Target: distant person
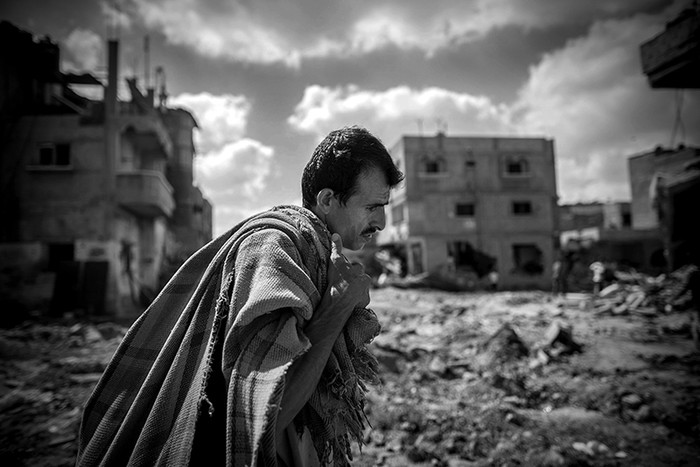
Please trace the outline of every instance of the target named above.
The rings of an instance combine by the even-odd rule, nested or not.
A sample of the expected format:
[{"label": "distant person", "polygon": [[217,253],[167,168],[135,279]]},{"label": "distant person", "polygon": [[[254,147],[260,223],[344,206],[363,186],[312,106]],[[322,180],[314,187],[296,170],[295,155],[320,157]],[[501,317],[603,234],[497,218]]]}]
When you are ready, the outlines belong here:
[{"label": "distant person", "polygon": [[494,268],[488,273],[489,289],[492,291],[497,291],[498,289],[499,275],[498,271]]},{"label": "distant person", "polygon": [[598,295],[601,290],[604,278],[605,271],[606,269],[603,263],[599,261],[596,261],[590,264],[589,268],[592,274],[593,290],[593,295]]},{"label": "distant person", "polygon": [[554,296],[558,296],[560,292],[561,286],[561,264],[562,266],[561,260],[557,259],[552,263],[552,293]]},{"label": "distant person", "polygon": [[446,263],[446,272],[450,275],[452,275],[456,273],[456,264],[453,255],[449,254],[448,255]]},{"label": "distant person", "polygon": [[376,315],[368,309],[371,280],[360,264],[350,264],[342,249],[359,250],[385,225],[385,210],[391,191],[403,178],[383,144],[364,128],[348,127],[331,132],[316,148],[301,177],[303,206],[279,206],[247,219],[199,250],[178,270],[152,304],[131,327],[86,404],[80,430],[77,465],[182,466],[189,465],[280,466],[349,465],[350,441],[363,442],[365,383],[377,383],[377,362],[365,347],[381,330]]},{"label": "distant person", "polygon": [[560,264],[557,276],[558,280],[557,291],[558,295],[565,295],[568,293],[569,283],[569,276],[574,268],[575,265],[579,258],[580,242],[575,239],[569,239],[562,250],[559,259]]}]

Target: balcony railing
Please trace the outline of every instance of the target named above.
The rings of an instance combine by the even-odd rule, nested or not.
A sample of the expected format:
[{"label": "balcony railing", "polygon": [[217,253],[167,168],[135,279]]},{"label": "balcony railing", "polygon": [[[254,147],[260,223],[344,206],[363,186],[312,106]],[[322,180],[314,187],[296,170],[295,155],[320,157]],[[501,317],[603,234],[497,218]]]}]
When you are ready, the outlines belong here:
[{"label": "balcony railing", "polygon": [[138,171],[122,172],[117,174],[117,198],[120,205],[129,211],[139,216],[146,217],[171,216],[175,206],[172,186],[167,181],[162,173],[149,170],[142,170]]}]

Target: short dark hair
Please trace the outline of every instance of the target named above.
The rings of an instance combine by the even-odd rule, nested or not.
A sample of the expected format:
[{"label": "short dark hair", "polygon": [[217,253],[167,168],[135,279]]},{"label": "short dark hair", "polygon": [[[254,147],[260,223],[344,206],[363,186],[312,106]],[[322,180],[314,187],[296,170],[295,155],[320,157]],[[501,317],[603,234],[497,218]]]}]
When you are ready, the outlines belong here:
[{"label": "short dark hair", "polygon": [[404,177],[403,173],[396,167],[389,153],[383,143],[366,129],[358,126],[348,126],[330,132],[316,148],[310,160],[305,167],[301,181],[302,187],[303,207],[310,208],[316,205],[316,196],[323,188],[330,188],[339,196],[339,200],[343,205],[355,193],[357,186],[357,180],[360,175],[371,168],[378,168],[383,172],[390,187],[394,187],[400,183]]}]

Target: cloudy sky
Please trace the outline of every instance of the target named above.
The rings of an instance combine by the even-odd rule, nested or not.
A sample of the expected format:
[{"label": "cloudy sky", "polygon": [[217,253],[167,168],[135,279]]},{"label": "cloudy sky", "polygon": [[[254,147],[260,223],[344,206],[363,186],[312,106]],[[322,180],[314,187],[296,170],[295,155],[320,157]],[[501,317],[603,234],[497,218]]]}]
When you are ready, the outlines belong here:
[{"label": "cloudy sky", "polygon": [[[532,136],[554,138],[560,203],[630,200],[626,158],[661,145],[700,145],[700,90],[651,89],[641,69],[638,46],[658,34],[692,0],[248,0],[4,0],[0,5],[0,17],[38,36],[48,36],[60,45],[63,70],[105,75],[105,42],[108,37],[120,39],[122,75],[154,80],[154,68],[163,66],[169,106],[190,109],[198,122],[196,181],[214,205],[215,233],[221,233],[247,215],[276,204],[300,202],[299,180],[304,165],[319,140],[331,130],[347,124],[363,124],[391,148],[402,135],[432,135],[445,124],[448,136]],[[149,53],[143,52],[147,36]]]}]

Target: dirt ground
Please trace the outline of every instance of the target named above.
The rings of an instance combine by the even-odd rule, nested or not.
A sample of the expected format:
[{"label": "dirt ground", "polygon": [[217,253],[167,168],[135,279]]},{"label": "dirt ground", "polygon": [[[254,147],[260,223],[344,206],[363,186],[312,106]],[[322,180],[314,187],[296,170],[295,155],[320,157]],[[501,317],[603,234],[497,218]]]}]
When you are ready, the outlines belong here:
[{"label": "dirt ground", "polygon": [[[370,388],[366,410],[370,425],[362,451],[355,449],[354,466],[700,466],[700,357],[690,337],[688,312],[660,312],[644,306],[628,313],[600,313],[588,294],[571,294],[558,300],[543,292],[464,293],[387,287],[372,290],[372,305],[384,329],[371,345],[380,362],[382,385]],[[126,329],[114,323],[41,322],[33,321],[0,332],[0,466],[74,466],[80,409]]]}]

